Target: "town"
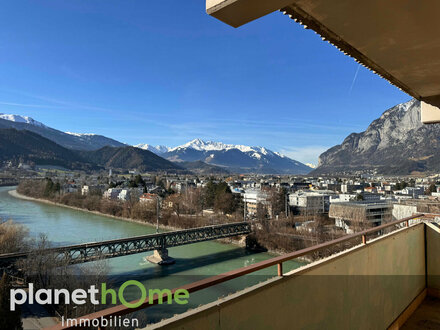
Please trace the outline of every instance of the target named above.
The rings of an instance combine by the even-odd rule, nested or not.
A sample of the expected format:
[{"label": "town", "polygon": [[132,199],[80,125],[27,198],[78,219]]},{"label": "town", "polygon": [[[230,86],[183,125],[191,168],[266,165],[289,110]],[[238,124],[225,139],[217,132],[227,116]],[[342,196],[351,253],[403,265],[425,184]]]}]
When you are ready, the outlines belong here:
[{"label": "town", "polygon": [[14,181],[19,182],[18,192],[31,197],[47,199],[57,203],[119,217],[127,218],[164,227],[183,229],[230,222],[249,221],[254,224],[254,240],[250,244],[272,251],[289,252],[410,216],[416,213],[438,213],[440,209],[440,175],[421,177],[387,177],[364,173],[357,176],[319,177],[285,175],[207,175],[160,173],[139,173],[135,170],[127,171],[112,169],[90,174],[78,171],[69,171],[50,168],[37,168],[19,165],[15,168],[5,167],[1,175],[2,181],[8,184]]}]

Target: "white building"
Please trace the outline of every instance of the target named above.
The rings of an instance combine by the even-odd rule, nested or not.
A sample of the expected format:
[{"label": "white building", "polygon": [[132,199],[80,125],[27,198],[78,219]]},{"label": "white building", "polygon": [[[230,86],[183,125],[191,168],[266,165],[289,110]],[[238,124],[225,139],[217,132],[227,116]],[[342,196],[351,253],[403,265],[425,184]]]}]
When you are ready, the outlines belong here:
[{"label": "white building", "polygon": [[88,185],[84,185],[81,190],[81,194],[84,195],[88,195],[90,191],[89,187]]},{"label": "white building", "polygon": [[103,197],[109,199],[117,199],[119,195],[122,190],[121,188],[109,188],[108,190],[104,192]]},{"label": "white building", "polygon": [[289,194],[289,206],[298,208],[300,211],[304,212],[319,213],[323,213],[328,211],[326,205],[329,205],[330,195],[313,192],[304,192],[300,191],[295,193]]},{"label": "white building", "polygon": [[127,188],[121,190],[117,197],[119,200],[126,201],[130,200],[130,198],[138,198],[142,195],[143,191],[143,189],[141,188]]},{"label": "white building", "polygon": [[267,193],[263,191],[259,190],[246,190],[246,191],[243,195],[243,199],[246,206],[246,213],[250,215],[254,215],[258,212],[257,211],[258,204],[261,204],[266,207],[269,214],[271,213],[271,205],[269,201],[269,197]]},{"label": "white building", "polygon": [[402,194],[411,196],[413,198],[417,198],[422,195],[424,195],[424,188],[422,187],[407,187],[401,190],[401,192]]},{"label": "white building", "polygon": [[130,199],[130,190],[128,189],[122,189],[118,195],[118,197],[117,197],[119,200],[126,201]]}]

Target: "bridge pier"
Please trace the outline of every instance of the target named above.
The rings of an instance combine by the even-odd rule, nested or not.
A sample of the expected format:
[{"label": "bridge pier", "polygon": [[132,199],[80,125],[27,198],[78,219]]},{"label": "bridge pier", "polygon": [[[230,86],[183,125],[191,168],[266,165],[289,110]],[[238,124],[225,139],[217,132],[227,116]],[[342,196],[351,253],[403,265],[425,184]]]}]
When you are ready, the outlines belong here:
[{"label": "bridge pier", "polygon": [[154,254],[147,257],[146,256],[146,260],[152,263],[160,265],[168,265],[173,264],[175,263],[175,259],[174,259],[168,255],[168,249],[164,248],[163,248],[159,250],[154,250]]}]

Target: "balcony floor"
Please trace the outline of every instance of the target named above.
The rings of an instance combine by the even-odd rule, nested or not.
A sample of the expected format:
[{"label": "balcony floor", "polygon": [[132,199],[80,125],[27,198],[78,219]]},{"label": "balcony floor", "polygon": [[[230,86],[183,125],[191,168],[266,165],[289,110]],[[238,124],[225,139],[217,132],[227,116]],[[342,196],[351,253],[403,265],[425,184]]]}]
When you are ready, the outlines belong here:
[{"label": "balcony floor", "polygon": [[401,328],[406,330],[429,329],[440,329],[440,299],[431,297],[428,296],[416,310],[407,321]]}]

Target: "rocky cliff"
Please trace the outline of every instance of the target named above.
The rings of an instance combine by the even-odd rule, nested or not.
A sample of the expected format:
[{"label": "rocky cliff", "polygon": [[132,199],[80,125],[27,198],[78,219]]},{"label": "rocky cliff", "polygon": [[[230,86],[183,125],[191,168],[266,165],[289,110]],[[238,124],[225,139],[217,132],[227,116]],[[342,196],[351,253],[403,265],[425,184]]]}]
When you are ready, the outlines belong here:
[{"label": "rocky cliff", "polygon": [[344,173],[369,170],[384,174],[410,174],[416,172],[440,172],[440,125],[423,125],[420,120],[420,102],[415,99],[388,109],[378,119],[374,120],[364,132],[351,134],[339,145],[333,147],[320,155],[318,168],[312,173],[317,174]]}]

